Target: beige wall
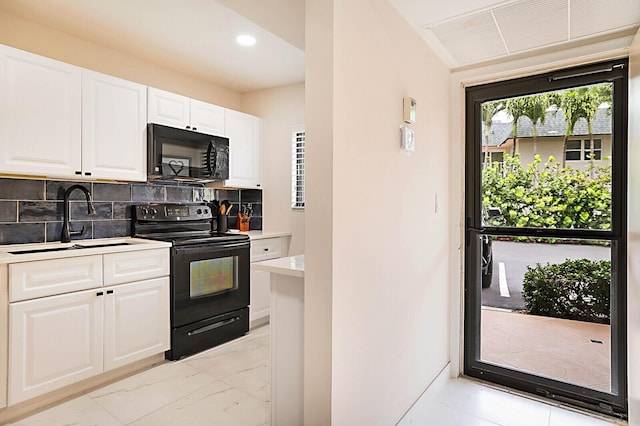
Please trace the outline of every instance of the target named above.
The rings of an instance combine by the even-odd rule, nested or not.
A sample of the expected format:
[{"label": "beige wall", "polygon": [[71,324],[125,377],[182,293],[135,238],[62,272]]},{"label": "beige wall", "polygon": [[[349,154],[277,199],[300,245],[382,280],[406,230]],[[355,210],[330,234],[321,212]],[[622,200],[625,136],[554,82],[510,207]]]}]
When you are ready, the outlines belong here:
[{"label": "beige wall", "polygon": [[131,55],[85,41],[56,30],[13,16],[4,12],[0,12],[0,43],[37,54],[117,77],[166,90],[233,109],[240,109],[240,94],[221,86],[183,74],[180,70],[172,70],[141,59]]},{"label": "beige wall", "polygon": [[[563,137],[556,137],[552,138],[539,138],[536,143],[536,152],[540,157],[543,164],[552,156],[555,158],[556,162],[562,164],[563,154],[563,147],[564,141]],[[533,139],[529,138],[517,139],[516,144],[516,152],[520,154],[521,164],[526,167],[526,165],[532,163],[534,158],[534,148]],[[602,160],[596,161],[596,165],[605,166],[607,163],[605,157],[611,157],[611,135],[600,135],[593,138],[602,140]],[[579,170],[586,170],[589,166],[590,161],[567,161],[566,165]],[[588,136],[583,136],[579,137],[570,137],[574,139],[588,140]]]},{"label": "beige wall", "polygon": [[291,206],[292,140],[292,126],[304,125],[305,103],[305,91],[304,84],[293,85],[248,93],[241,96],[241,107],[244,112],[258,116],[262,118],[262,166],[263,210],[263,229],[291,231],[292,235],[290,250],[291,255],[304,254],[304,237],[305,215],[304,211],[292,210]]},{"label": "beige wall", "polygon": [[[311,319],[315,327],[305,326],[306,340],[330,331],[331,365],[322,364],[325,359],[308,350],[305,354],[305,373],[314,374],[319,370],[331,375],[331,418],[334,425],[394,425],[448,363],[448,266],[450,249],[447,175],[448,137],[448,93],[449,71],[386,0],[323,1],[307,3],[307,98],[308,190],[306,252],[309,263],[305,277],[305,309],[330,297],[329,321],[322,322],[322,314],[317,307]],[[399,151],[403,96],[417,99],[416,152],[408,156]],[[316,404],[305,392],[305,424],[323,424],[307,413],[307,408]],[[323,349],[309,345],[304,350]]]}]

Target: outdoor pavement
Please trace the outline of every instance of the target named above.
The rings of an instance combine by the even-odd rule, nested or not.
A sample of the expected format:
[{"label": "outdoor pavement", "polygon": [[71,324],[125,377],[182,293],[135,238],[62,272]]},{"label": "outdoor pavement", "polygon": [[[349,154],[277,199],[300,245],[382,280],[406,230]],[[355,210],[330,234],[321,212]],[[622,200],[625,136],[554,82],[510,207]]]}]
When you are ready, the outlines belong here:
[{"label": "outdoor pavement", "polygon": [[495,308],[482,307],[482,316],[481,357],[483,361],[579,385],[610,392],[610,325],[599,324],[523,314]]}]

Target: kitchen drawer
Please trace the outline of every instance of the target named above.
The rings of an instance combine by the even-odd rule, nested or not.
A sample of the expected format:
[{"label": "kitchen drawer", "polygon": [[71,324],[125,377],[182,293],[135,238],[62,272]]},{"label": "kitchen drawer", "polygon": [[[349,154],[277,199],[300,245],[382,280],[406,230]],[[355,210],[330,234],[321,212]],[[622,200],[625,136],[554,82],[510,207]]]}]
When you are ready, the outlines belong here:
[{"label": "kitchen drawer", "polygon": [[104,255],[104,284],[105,286],[166,276],[169,275],[169,248],[161,248],[163,249],[146,250],[130,252],[114,253]]},{"label": "kitchen drawer", "polygon": [[260,261],[282,257],[286,255],[283,249],[283,238],[271,238],[256,240],[251,242],[251,262]]},{"label": "kitchen drawer", "polygon": [[14,302],[93,288],[102,287],[102,256],[97,254],[92,256],[85,256],[9,264],[9,294],[10,302]]}]

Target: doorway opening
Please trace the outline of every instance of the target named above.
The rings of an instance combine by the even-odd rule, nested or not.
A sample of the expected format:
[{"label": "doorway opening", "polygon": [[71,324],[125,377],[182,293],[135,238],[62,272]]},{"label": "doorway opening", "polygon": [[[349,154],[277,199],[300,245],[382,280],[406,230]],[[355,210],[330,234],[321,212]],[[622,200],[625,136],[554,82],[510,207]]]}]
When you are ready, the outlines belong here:
[{"label": "doorway opening", "polygon": [[626,196],[627,60],[622,59],[512,80],[466,88],[465,277],[464,374],[625,419],[627,411],[626,308]]}]

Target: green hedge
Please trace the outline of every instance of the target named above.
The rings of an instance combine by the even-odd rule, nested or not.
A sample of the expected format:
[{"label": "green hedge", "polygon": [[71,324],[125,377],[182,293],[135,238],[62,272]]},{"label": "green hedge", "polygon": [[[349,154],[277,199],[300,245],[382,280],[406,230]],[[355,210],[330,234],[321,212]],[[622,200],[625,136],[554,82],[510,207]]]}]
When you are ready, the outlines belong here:
[{"label": "green hedge", "polygon": [[609,163],[606,167],[601,167],[591,162],[588,169],[583,171],[568,167],[562,168],[552,156],[544,165],[537,154],[533,163],[523,167],[520,162],[519,153],[512,157],[505,154],[503,163],[489,163],[484,169],[482,175],[482,184],[483,206],[488,207],[499,207],[502,212],[503,226],[516,227],[568,228],[611,229],[611,168]]},{"label": "green hedge", "polygon": [[611,261],[591,261],[587,259],[567,260],[560,264],[550,264],[542,265],[538,263],[535,267],[528,266],[524,277],[522,294],[525,305],[530,314],[599,323],[610,323],[610,295]]}]

